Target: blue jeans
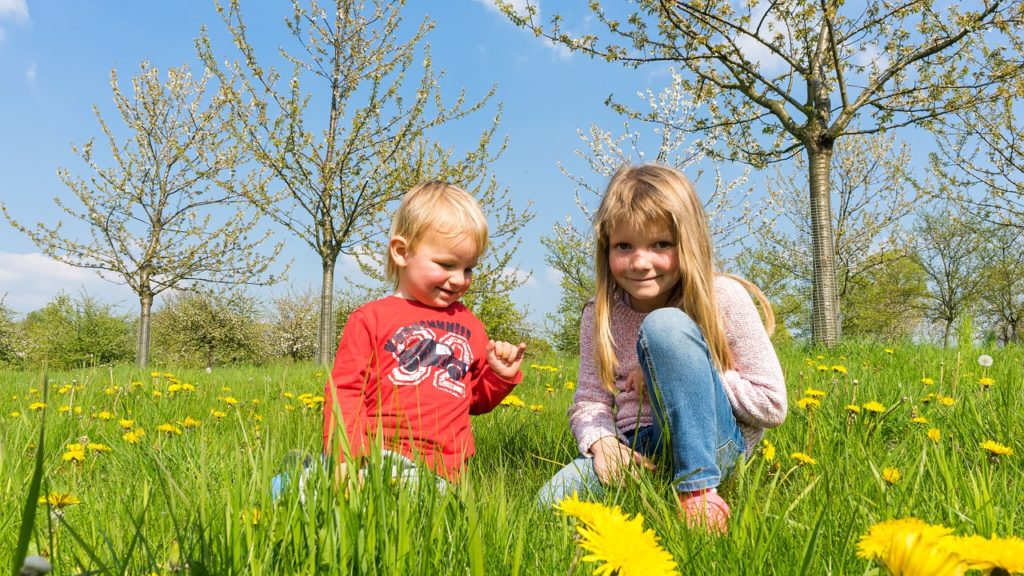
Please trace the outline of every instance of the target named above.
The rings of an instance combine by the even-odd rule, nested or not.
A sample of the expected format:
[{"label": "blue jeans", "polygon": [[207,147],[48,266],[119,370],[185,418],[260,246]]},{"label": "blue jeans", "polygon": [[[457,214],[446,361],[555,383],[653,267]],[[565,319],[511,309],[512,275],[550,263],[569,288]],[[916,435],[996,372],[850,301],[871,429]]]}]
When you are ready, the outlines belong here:
[{"label": "blue jeans", "polygon": [[[684,492],[716,487],[732,469],[745,448],[745,442],[699,326],[684,312],[676,308],[663,308],[651,312],[642,323],[637,343],[637,354],[653,409],[654,424],[623,433],[630,447],[662,465],[670,463],[675,489]],[[604,491],[591,458],[580,456],[556,473],[540,490],[537,501],[543,506],[553,505],[576,492],[600,497]]]},{"label": "blue jeans", "polygon": [[[273,501],[278,501],[288,486],[292,475],[298,472],[298,489],[300,502],[305,503],[305,489],[309,476],[315,465],[314,459],[298,450],[292,450],[286,456],[282,465],[283,470],[271,479],[271,496]],[[416,463],[405,456],[401,454],[387,450],[382,450],[380,460],[381,469],[388,477],[404,486],[417,486],[421,481],[420,470]],[[426,476],[443,492],[447,489],[448,484],[444,478],[428,472]],[[326,459],[322,457],[320,461],[320,471],[327,471]],[[365,468],[358,471],[361,477],[366,472]]]}]

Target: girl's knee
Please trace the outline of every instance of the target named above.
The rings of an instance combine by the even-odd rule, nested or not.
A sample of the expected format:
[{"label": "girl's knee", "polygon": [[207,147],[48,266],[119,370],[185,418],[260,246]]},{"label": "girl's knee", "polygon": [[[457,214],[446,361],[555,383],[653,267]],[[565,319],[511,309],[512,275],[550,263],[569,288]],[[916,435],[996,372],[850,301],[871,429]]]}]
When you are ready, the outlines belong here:
[{"label": "girl's knee", "polygon": [[691,331],[695,330],[699,333],[700,329],[694,320],[684,311],[678,308],[672,307],[667,307],[654,310],[645,317],[641,325],[641,331],[648,333],[655,333],[685,331]]}]

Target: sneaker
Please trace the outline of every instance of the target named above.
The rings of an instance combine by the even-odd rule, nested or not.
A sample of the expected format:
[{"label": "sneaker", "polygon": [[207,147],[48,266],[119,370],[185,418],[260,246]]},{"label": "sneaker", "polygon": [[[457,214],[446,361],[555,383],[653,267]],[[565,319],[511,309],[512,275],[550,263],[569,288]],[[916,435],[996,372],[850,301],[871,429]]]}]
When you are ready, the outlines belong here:
[{"label": "sneaker", "polygon": [[271,479],[271,496],[273,501],[278,501],[290,482],[291,474],[299,473],[299,499],[304,505],[305,501],[305,487],[313,461],[312,457],[303,451],[295,449],[288,452],[282,462],[281,471]]},{"label": "sneaker", "polygon": [[677,494],[682,511],[682,515],[689,528],[702,528],[714,534],[724,535],[728,529],[728,521],[730,514],[730,508],[714,488],[689,492],[681,492]]}]

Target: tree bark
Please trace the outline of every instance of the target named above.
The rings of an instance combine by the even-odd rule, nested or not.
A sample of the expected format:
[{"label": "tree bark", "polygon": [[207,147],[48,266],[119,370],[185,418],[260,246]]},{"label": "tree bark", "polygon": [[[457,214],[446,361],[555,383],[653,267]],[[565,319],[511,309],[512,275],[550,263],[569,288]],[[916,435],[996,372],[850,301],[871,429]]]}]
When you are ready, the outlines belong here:
[{"label": "tree bark", "polygon": [[336,324],[336,319],[333,312],[333,287],[335,263],[325,258],[323,262],[323,268],[320,304],[320,318],[318,332],[318,349],[317,360],[320,365],[331,365],[337,344],[335,340]]},{"label": "tree bark", "polygon": [[808,158],[812,253],[814,281],[812,303],[812,344],[830,347],[837,343],[840,337],[839,302],[836,282],[835,255],[830,198],[831,185],[830,171],[833,152],[832,142],[817,142],[806,147]]},{"label": "tree bark", "polygon": [[149,364],[150,356],[151,314],[153,299],[153,295],[147,294],[140,297],[140,313],[137,339],[136,358],[136,364],[138,368],[144,368]]}]

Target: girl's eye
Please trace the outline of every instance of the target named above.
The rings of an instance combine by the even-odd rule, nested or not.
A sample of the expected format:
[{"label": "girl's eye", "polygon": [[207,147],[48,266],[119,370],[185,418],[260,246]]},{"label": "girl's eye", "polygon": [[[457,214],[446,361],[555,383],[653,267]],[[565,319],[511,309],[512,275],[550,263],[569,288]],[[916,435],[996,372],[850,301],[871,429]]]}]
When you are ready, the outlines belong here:
[{"label": "girl's eye", "polygon": [[660,250],[670,249],[673,245],[670,241],[659,241],[654,244],[654,248]]},{"label": "girl's eye", "polygon": [[618,243],[613,245],[613,249],[621,251],[625,251],[631,249],[631,245],[627,243],[621,242],[623,243]]}]

